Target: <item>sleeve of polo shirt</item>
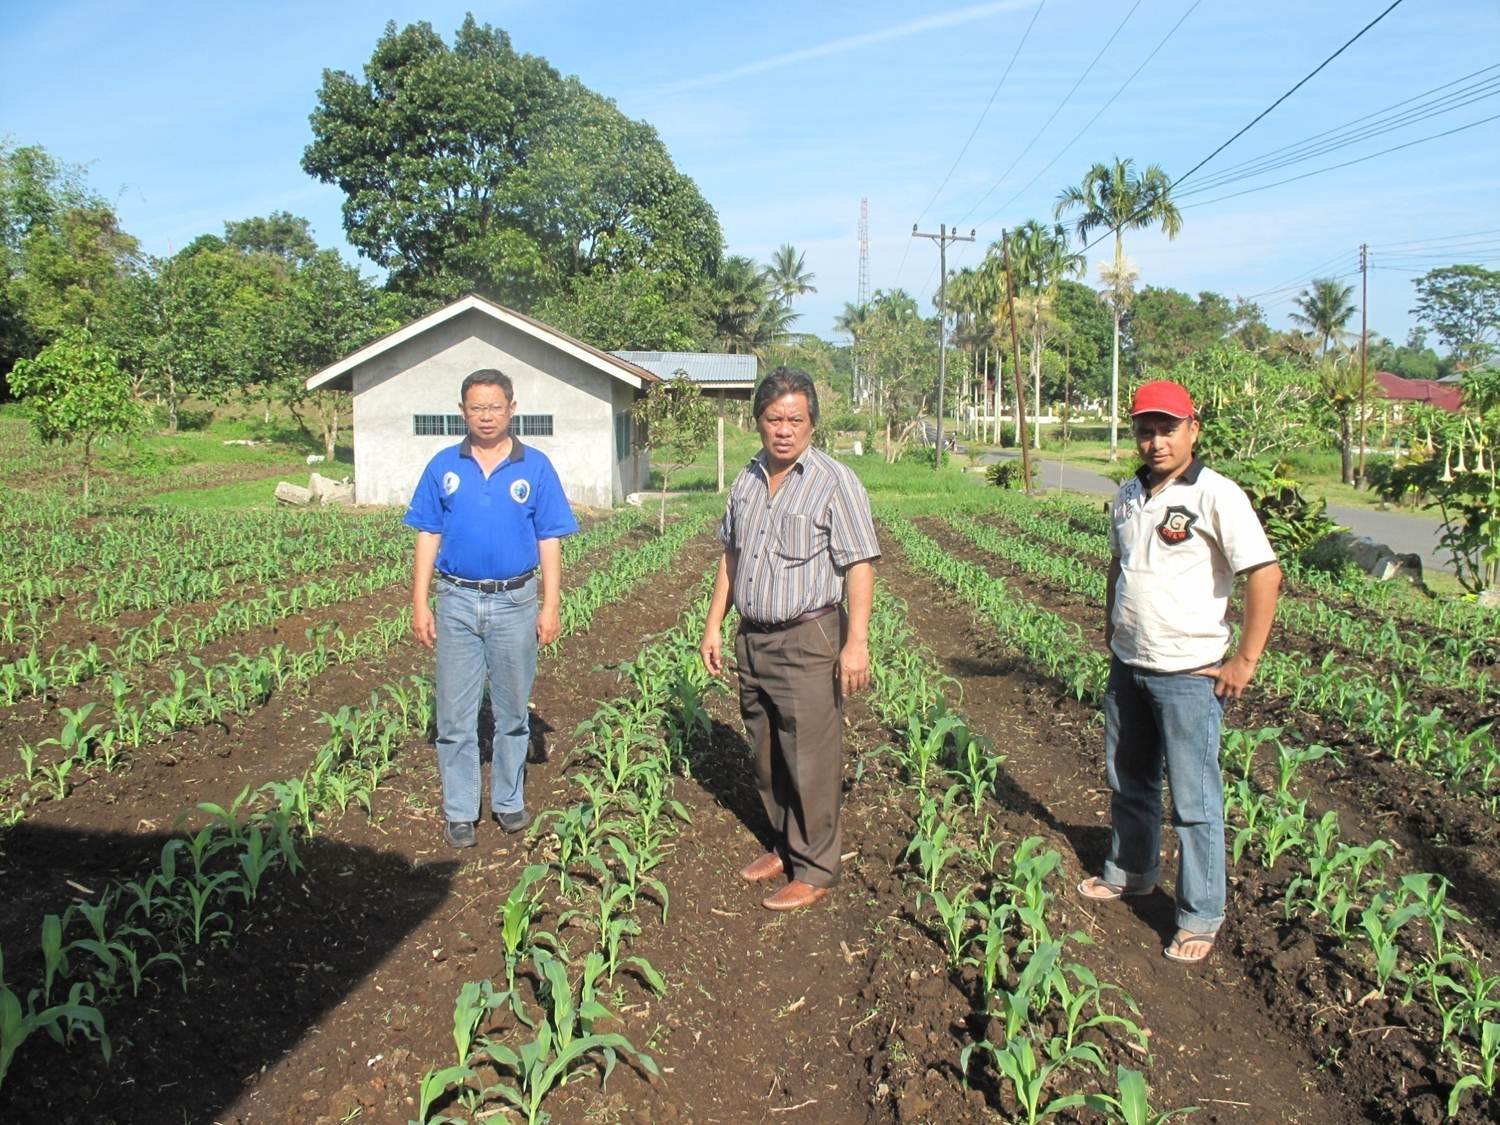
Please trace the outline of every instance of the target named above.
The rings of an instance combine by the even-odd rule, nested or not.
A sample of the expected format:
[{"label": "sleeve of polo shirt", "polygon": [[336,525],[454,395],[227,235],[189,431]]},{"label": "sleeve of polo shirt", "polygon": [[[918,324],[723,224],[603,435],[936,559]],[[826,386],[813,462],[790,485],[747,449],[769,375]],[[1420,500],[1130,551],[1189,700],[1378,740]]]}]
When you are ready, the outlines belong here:
[{"label": "sleeve of polo shirt", "polygon": [[440,481],[431,460],[424,470],[415,488],[404,519],[406,525],[420,531],[436,534],[442,534],[444,523]]},{"label": "sleeve of polo shirt", "polygon": [[734,491],[731,487],[728,501],[718,529],[718,537],[721,543],[725,548],[733,550],[735,545],[733,516],[734,510]]},{"label": "sleeve of polo shirt", "polygon": [[1237,574],[1276,561],[1276,556],[1262,525],[1247,496],[1239,487],[1233,486],[1217,493],[1212,510],[1212,524],[1222,551],[1233,573]]},{"label": "sleeve of polo shirt", "polygon": [[867,493],[857,479],[850,473],[839,475],[839,482],[830,499],[830,518],[829,549],[834,563],[840,570],[862,561],[878,559],[881,553],[873,522]]},{"label": "sleeve of polo shirt", "polygon": [[538,485],[534,516],[534,530],[538,539],[559,538],[576,533],[578,528],[559,478],[549,459],[544,459],[538,475]]}]

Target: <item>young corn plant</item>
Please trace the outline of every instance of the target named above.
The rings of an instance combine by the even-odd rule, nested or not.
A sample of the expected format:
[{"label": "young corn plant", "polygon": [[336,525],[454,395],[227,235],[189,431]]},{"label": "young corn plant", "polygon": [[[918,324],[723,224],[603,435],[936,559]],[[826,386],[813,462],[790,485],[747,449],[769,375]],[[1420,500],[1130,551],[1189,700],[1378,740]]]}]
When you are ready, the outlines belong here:
[{"label": "young corn plant", "polygon": [[603,969],[603,958],[596,952],[588,954],[577,999],[562,962],[539,951],[535,960],[541,984],[541,993],[547,1014],[535,1024],[537,1037],[518,1048],[484,1039],[480,1050],[512,1081],[486,1086],[480,1095],[486,1101],[496,1097],[518,1110],[530,1125],[545,1119],[542,1104],[548,1094],[562,1084],[572,1072],[597,1057],[602,1061],[602,1083],[606,1083],[620,1053],[630,1056],[649,1074],[660,1074],[656,1062],[619,1033],[602,1034],[592,1031],[595,1021],[611,1017],[609,1012],[591,993]]},{"label": "young corn plant", "polygon": [[1147,1083],[1141,1073],[1121,1065],[1116,1068],[1116,1094],[1097,1093],[1085,1095],[1084,1104],[1087,1108],[1099,1113],[1115,1125],[1164,1125],[1173,1118],[1197,1112],[1198,1107],[1186,1107],[1159,1112],[1150,1109]]},{"label": "young corn plant", "polygon": [[1451,1090],[1448,1103],[1448,1112],[1450,1116],[1456,1115],[1466,1093],[1470,1090],[1481,1090],[1488,1098],[1496,1094],[1497,1079],[1500,1075],[1500,1022],[1484,1021],[1479,1036],[1479,1068],[1477,1072],[1463,1075]]}]

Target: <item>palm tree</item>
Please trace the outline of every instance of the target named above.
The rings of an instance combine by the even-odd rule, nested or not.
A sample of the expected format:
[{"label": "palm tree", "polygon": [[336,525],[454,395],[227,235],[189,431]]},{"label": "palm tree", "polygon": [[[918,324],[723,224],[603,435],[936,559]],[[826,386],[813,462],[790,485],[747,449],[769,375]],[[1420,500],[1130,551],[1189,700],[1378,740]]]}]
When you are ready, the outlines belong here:
[{"label": "palm tree", "polygon": [[716,341],[730,352],[743,354],[756,352],[758,337],[761,333],[764,309],[772,302],[764,274],[751,259],[741,256],[731,256],[722,262],[714,281],[713,327]]},{"label": "palm tree", "polygon": [[870,306],[868,302],[861,304],[846,301],[843,311],[835,318],[834,325],[836,331],[850,336],[852,343],[853,372],[851,382],[851,406],[857,407],[860,401],[860,367],[861,347],[870,316]]},{"label": "palm tree", "polygon": [[1078,276],[1084,268],[1084,256],[1068,250],[1068,238],[1062,224],[1055,224],[1050,228],[1033,219],[1018,227],[1011,238],[1012,271],[1017,291],[1017,316],[1026,325],[1030,341],[1030,362],[1034,395],[1034,415],[1039,420],[1032,430],[1032,448],[1040,449],[1040,375],[1046,336],[1056,323],[1051,313],[1052,300],[1058,283],[1065,276]]},{"label": "palm tree", "polygon": [[1320,359],[1326,357],[1332,344],[1341,344],[1345,335],[1344,327],[1358,309],[1352,302],[1353,284],[1341,285],[1333,278],[1314,278],[1309,289],[1305,289],[1294,301],[1299,311],[1290,314],[1291,320],[1307,329],[1310,335],[1321,340]]},{"label": "palm tree", "polygon": [[[1097,163],[1090,168],[1079,185],[1067,188],[1059,194],[1054,210],[1054,218],[1059,219],[1067,212],[1075,210],[1082,212],[1075,221],[1075,233],[1084,242],[1093,231],[1106,229],[1114,233],[1115,271],[1119,273],[1123,257],[1123,231],[1158,226],[1172,240],[1180,230],[1182,222],[1180,211],[1170,199],[1171,182],[1159,165],[1151,165],[1138,175],[1131,160],[1115,157],[1112,165]],[[1111,393],[1110,458],[1115,461],[1118,457],[1119,382],[1119,342],[1123,305],[1116,303],[1113,308],[1113,347]]]},{"label": "palm tree", "polygon": [[765,274],[772,293],[777,300],[789,304],[795,297],[818,291],[811,283],[815,275],[805,269],[805,255],[799,252],[790,244],[783,244],[773,255]]}]

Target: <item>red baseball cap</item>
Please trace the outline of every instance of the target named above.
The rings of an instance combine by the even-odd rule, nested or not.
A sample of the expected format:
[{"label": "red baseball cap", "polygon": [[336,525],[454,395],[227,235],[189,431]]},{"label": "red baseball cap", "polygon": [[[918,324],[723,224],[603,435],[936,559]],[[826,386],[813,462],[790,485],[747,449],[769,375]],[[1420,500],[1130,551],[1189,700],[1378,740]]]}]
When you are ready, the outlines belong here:
[{"label": "red baseball cap", "polygon": [[1136,390],[1130,412],[1132,416],[1150,413],[1162,413],[1173,417],[1185,419],[1194,417],[1196,412],[1189,392],[1179,384],[1165,379],[1144,383]]}]

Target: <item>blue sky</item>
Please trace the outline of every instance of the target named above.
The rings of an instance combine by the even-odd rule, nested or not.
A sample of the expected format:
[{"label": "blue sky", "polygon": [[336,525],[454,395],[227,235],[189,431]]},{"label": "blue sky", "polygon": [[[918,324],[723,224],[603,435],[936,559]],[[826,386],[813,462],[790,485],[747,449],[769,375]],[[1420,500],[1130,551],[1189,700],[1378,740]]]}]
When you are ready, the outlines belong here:
[{"label": "blue sky", "polygon": [[[63,160],[87,165],[92,186],[115,201],[126,227],[153,253],[167,253],[231,220],[281,209],[309,217],[321,242],[343,248],[339,192],[304,175],[299,162],[324,67],[359,73],[386,21],[427,20],[448,39],[467,11],[509,32],[517,49],[541,55],[652,125],[719,214],[730,251],[764,259],[783,241],[805,251],[819,292],[801,299],[799,328],[830,336],[833,317],[856,294],[859,199],[869,198],[871,286],[905,288],[928,300],[937,282],[936,246],[909,238],[913,222],[978,228],[978,245],[953,249],[950,264],[973,264],[1002,227],[1049,215],[1056,194],[1095,161],[1126,155],[1180,177],[1384,9],[1390,0],[1044,0],[922,5],[891,2],[747,5],[520,2],[502,4],[61,2],[9,0],[0,8],[0,132],[13,144],[40,143]],[[1500,267],[1500,119],[1303,180],[1215,202],[1218,196],[1319,169],[1500,114],[1497,95],[1273,173],[1187,197],[1181,235],[1128,234],[1126,246],[1145,283],[1262,297],[1271,322],[1283,326],[1298,286],[1315,272],[1350,273],[1361,241],[1371,243],[1370,326],[1400,339],[1409,327],[1413,271],[1464,259]],[[1394,105],[1500,63],[1500,5],[1491,0],[1408,0],[1186,184]],[[1445,95],[1490,79],[1500,94],[1500,68],[1448,87]],[[1089,252],[1089,282],[1107,243]]]}]

